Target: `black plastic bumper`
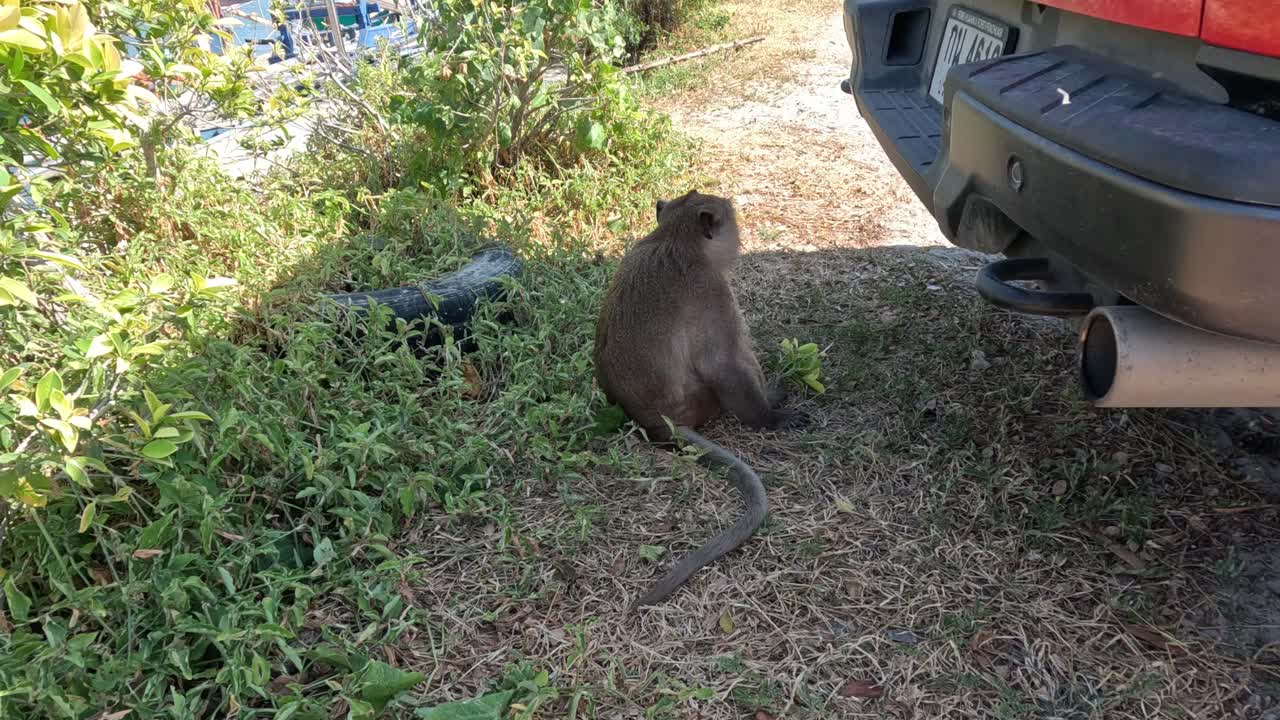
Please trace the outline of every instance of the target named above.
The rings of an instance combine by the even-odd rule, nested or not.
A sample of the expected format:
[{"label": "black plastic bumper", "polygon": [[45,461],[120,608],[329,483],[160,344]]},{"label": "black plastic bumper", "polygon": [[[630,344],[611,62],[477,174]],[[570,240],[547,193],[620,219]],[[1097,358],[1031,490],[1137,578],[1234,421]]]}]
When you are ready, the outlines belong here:
[{"label": "black plastic bumper", "polygon": [[[1280,209],[1213,199],[1168,188],[1090,159],[1016,125],[962,92],[950,98],[950,121],[951,141],[941,162],[932,205],[945,234],[953,237],[970,195],[987,198],[1019,225],[1097,282],[1158,313],[1202,329],[1253,339],[1280,343]],[[1015,189],[1008,176],[1015,161],[1023,166],[1021,189]]]},{"label": "black plastic bumper", "polygon": [[968,208],[993,205],[1035,240],[1087,276],[1090,281],[1175,320],[1212,332],[1280,343],[1280,338],[1280,141],[1280,123],[1177,94],[1157,82],[1077,48],[1057,47],[954,68],[946,81],[946,112],[924,92],[933,60],[926,51],[913,66],[892,68],[883,63],[889,42],[868,29],[891,27],[896,13],[930,11],[931,38],[942,21],[929,3],[906,0],[847,0],[845,21],[857,47],[851,80],[859,108],[891,160],[938,219],[943,233],[956,243]]}]

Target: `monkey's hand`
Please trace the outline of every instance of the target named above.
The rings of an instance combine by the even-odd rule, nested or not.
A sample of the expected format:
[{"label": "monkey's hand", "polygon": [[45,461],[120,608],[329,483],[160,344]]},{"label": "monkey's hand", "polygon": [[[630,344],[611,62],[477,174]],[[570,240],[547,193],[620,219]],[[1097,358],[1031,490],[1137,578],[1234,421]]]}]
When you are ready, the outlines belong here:
[{"label": "monkey's hand", "polygon": [[788,397],[788,390],[784,379],[778,378],[769,382],[766,392],[768,402],[771,409],[779,409],[784,405]]}]

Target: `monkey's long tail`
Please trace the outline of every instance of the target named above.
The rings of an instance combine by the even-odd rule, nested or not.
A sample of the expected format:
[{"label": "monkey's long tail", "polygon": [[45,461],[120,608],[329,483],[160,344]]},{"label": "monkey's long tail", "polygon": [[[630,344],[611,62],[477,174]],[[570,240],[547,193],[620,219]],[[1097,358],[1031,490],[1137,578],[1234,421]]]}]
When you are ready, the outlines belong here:
[{"label": "monkey's long tail", "polygon": [[686,556],[645,594],[633,604],[632,609],[657,604],[665,599],[700,569],[736,548],[748,539],[763,522],[768,506],[765,488],[755,471],[732,453],[689,428],[679,427],[677,431],[681,437],[705,451],[698,462],[710,468],[726,467],[730,480],[742,496],[746,507],[745,511],[732,526],[716,535],[696,550]]}]

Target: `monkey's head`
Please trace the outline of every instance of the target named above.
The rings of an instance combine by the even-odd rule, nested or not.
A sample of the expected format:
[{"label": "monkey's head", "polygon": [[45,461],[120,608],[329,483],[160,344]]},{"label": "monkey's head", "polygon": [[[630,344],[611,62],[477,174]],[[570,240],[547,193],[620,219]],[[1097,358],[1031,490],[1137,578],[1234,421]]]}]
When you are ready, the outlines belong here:
[{"label": "monkey's head", "polygon": [[655,203],[658,227],[669,231],[671,237],[680,242],[698,242],[709,259],[717,266],[726,266],[736,258],[740,249],[740,239],[735,209],[728,199],[716,195],[700,194],[694,189],[685,194],[669,201],[659,200]]}]

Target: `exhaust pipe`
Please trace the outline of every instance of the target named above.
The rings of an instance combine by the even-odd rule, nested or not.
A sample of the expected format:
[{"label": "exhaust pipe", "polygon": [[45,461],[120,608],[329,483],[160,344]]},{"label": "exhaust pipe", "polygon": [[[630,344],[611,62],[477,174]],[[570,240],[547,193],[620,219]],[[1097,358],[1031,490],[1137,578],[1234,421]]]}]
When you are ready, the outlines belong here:
[{"label": "exhaust pipe", "polygon": [[1098,407],[1232,407],[1247,408],[1280,407],[1280,346],[1233,338],[1206,332],[1164,318],[1138,306],[1106,306],[1093,309],[1082,322],[1080,337],[1080,378],[1086,397]]}]

